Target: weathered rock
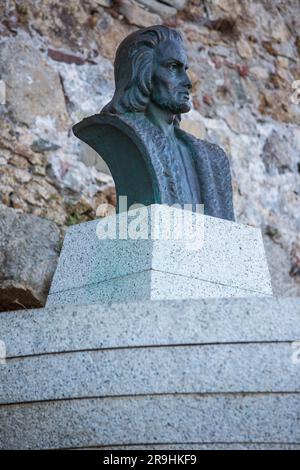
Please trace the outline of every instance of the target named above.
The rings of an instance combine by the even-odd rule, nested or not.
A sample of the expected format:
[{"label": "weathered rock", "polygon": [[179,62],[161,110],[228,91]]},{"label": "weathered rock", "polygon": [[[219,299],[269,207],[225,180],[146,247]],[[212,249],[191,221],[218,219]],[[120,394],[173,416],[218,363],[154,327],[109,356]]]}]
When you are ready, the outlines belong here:
[{"label": "weathered rock", "polygon": [[83,142],[79,145],[80,151],[79,159],[84,162],[86,166],[90,167],[91,166],[95,166],[96,169],[103,173],[108,174],[106,175],[111,175],[109,168],[105,162],[99,155],[96,151],[89,146]]},{"label": "weathered rock", "polygon": [[4,81],[2,80],[0,80],[0,105],[5,105],[6,103],[6,85]]},{"label": "weathered rock", "polygon": [[189,118],[182,119],[181,124],[181,128],[187,132],[195,136],[200,139],[204,139],[205,137],[206,131],[205,127],[203,123],[197,120],[192,118],[194,116],[193,115]]},{"label": "weathered rock", "polygon": [[297,282],[299,287],[299,292],[300,290],[300,238],[298,238],[298,240],[293,243],[291,253],[290,252],[291,258],[291,268],[289,273],[291,277],[295,278]]},{"label": "weathered rock", "polygon": [[48,48],[48,56],[52,59],[59,62],[64,62],[70,64],[74,63],[74,64],[78,65],[82,65],[85,63],[85,59],[77,55],[66,53],[63,51]]},{"label": "weathered rock", "polygon": [[162,17],[163,18],[168,18],[176,14],[177,10],[173,7],[166,4],[171,2],[162,2],[155,0],[139,0],[139,4],[140,3],[145,6],[152,12],[156,13]]},{"label": "weathered rock", "polygon": [[250,44],[246,40],[241,38],[237,43],[237,50],[240,56],[245,59],[251,59],[253,55],[252,52],[252,50]]},{"label": "weathered rock", "polygon": [[73,122],[80,120],[87,116],[100,111],[103,106],[111,99],[114,90],[113,85],[113,68],[110,61],[99,56],[95,65],[85,64],[80,66],[75,64],[53,63],[53,67],[55,67],[62,79],[65,92],[67,96],[67,108]]},{"label": "weathered rock", "polygon": [[188,0],[166,0],[162,3],[165,3],[177,9],[178,10],[180,10],[184,8],[188,2]]},{"label": "weathered rock", "polygon": [[293,278],[290,273],[292,268],[291,260],[289,255],[280,243],[272,241],[269,236],[264,236],[264,243],[266,250],[267,259],[272,281],[273,290],[277,296],[290,297],[288,296],[296,297],[300,297],[300,282]]},{"label": "weathered rock", "polygon": [[98,47],[102,56],[111,60],[114,60],[116,50],[119,44],[128,34],[134,30],[134,27],[126,21],[120,21],[118,17],[119,13],[115,11],[117,18],[110,15],[105,12],[103,13],[94,30],[94,40]]},{"label": "weathered rock", "polygon": [[[0,77],[6,88],[6,104],[0,104],[0,201],[21,211],[47,217],[54,221],[62,230],[65,225],[102,216],[115,195],[112,179],[107,182],[107,169],[100,159],[85,149],[63,126],[68,120],[77,122],[85,116],[98,112],[110,98],[113,91],[113,61],[116,49],[122,39],[139,25],[147,24],[145,18],[158,18],[153,23],[163,22],[182,31],[187,45],[193,86],[192,95],[194,110],[182,119],[182,126],[199,137],[218,143],[226,150],[231,160],[236,215],[238,221],[256,226],[271,226],[280,234],[276,240],[268,236],[267,251],[275,279],[275,292],[286,293],[294,296],[298,288],[298,252],[295,248],[300,230],[299,214],[300,174],[300,105],[290,99],[294,91],[291,84],[300,77],[300,17],[297,1],[287,0],[278,7],[277,2],[240,2],[236,0],[220,0],[212,2],[173,0],[132,0],[143,16],[135,16],[134,21],[128,18],[133,11],[121,14],[116,1],[108,8],[110,0],[73,0],[67,3],[57,0],[25,1],[0,2],[0,56],[9,59],[2,63]],[[31,73],[36,81],[30,86],[27,81]],[[49,84],[41,89],[39,78]],[[64,118],[58,116],[63,108]],[[185,2],[185,10],[179,10]],[[233,26],[238,35],[233,35]]]},{"label": "weathered rock", "polygon": [[83,191],[88,195],[92,196],[97,193],[103,184],[106,184],[108,178],[112,186],[113,184],[113,179],[104,173],[103,177],[94,167],[89,168],[82,162],[75,159],[70,155],[65,155],[63,159],[60,158],[54,155],[50,160],[53,175],[56,181],[62,186],[79,193]]},{"label": "weathered rock", "polygon": [[49,289],[51,280],[55,269],[59,251],[59,231],[53,222],[27,214],[21,214],[0,204],[0,310],[15,310],[23,308],[31,308],[43,306]]},{"label": "weathered rock", "polygon": [[297,147],[290,133],[279,133],[278,130],[273,130],[269,137],[267,138],[263,148],[262,159],[265,165],[268,172],[272,174],[275,170],[280,174],[287,172],[292,172],[297,173],[298,169],[298,163],[294,157],[297,151]]},{"label": "weathered rock", "polygon": [[98,5],[105,7],[111,7],[113,2],[113,0],[97,0],[94,2]]},{"label": "weathered rock", "polygon": [[52,150],[56,150],[60,147],[59,146],[53,143],[41,138],[40,138],[36,140],[31,144],[31,148],[34,152],[41,153]]},{"label": "weathered rock", "polygon": [[39,51],[31,45],[29,41],[20,37],[6,39],[0,43],[0,74],[7,85],[6,96],[6,101],[7,107],[14,119],[18,122],[26,124],[29,126],[33,125],[38,116],[50,116],[56,120],[58,126],[65,126],[68,121],[68,117],[65,106],[64,96],[58,74],[52,68],[45,60]]},{"label": "weathered rock", "polygon": [[142,6],[133,0],[118,0],[118,11],[125,17],[129,24],[137,26],[146,27],[150,26],[154,24],[161,24],[162,21],[159,15],[150,12]]},{"label": "weathered rock", "polygon": [[238,134],[246,134],[250,135],[256,132],[256,122],[254,116],[250,113],[248,109],[244,107],[238,108],[239,107],[234,108],[229,111],[228,107],[224,108],[225,107],[220,107],[218,111],[218,115],[223,118],[232,131]]},{"label": "weathered rock", "polygon": [[53,48],[68,47],[76,47],[79,41],[84,42],[84,38],[89,41],[88,33],[89,31],[86,24],[91,9],[96,7],[95,1],[85,0],[72,0],[72,2],[62,2],[59,0],[41,0],[41,2],[36,2],[36,0],[28,0],[22,3],[22,9],[20,3],[14,0],[10,4],[10,8],[18,22],[17,26],[28,28],[33,25],[35,30],[40,37],[46,37]]},{"label": "weathered rock", "polygon": [[270,31],[272,39],[276,41],[277,43],[281,43],[288,42],[291,34],[285,22],[283,17],[280,15],[276,15],[274,19],[272,21],[270,27],[271,25]]}]

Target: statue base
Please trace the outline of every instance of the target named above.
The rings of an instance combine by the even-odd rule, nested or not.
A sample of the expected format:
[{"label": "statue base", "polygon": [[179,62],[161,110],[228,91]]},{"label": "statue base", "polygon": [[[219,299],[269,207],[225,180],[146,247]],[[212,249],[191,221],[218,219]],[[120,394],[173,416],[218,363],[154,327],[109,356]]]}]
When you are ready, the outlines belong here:
[{"label": "statue base", "polygon": [[91,305],[80,305],[1,313],[0,318],[1,339],[6,343],[6,364],[0,365],[0,449],[60,449],[69,448],[190,450],[199,449],[300,449],[299,415],[300,411],[299,347],[300,331],[299,313],[300,299],[263,298],[175,300],[104,303]]},{"label": "statue base", "polygon": [[67,231],[58,265],[48,297],[47,306],[72,304],[95,303],[103,301],[113,301],[171,299],[192,299],[212,297],[259,297],[272,295],[272,288],[260,229],[166,205],[153,204],[94,221],[72,226]]},{"label": "statue base", "polygon": [[[250,227],[181,210],[175,209],[170,222],[171,207],[155,205],[102,220],[71,227],[68,231],[49,297],[48,308],[0,313],[1,344],[7,349],[0,370],[0,449],[64,449],[68,448],[193,450],[198,449],[300,449],[299,415],[300,411],[299,352],[300,324],[298,320],[300,299],[280,299],[273,297],[260,231]],[[118,234],[124,237],[125,227],[131,239],[104,239],[105,227],[113,234],[114,222],[118,222]],[[188,219],[182,237],[178,238],[181,217],[186,213]],[[189,296],[208,297],[246,297],[188,299]],[[136,280],[135,288],[129,288],[129,278]],[[145,238],[133,239],[136,230]],[[160,225],[163,220],[162,232],[152,233]],[[128,297],[130,301],[111,301]],[[151,300],[160,295],[166,300]],[[153,210],[150,224],[148,216]],[[147,300],[131,301],[143,297]]]}]

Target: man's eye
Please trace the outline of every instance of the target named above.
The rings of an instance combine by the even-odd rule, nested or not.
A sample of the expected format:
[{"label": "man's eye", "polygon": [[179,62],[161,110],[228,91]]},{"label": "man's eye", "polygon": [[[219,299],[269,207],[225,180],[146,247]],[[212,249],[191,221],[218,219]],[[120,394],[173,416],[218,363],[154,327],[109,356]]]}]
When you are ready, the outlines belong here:
[{"label": "man's eye", "polygon": [[169,69],[174,71],[178,69],[178,65],[175,63],[169,65]]}]

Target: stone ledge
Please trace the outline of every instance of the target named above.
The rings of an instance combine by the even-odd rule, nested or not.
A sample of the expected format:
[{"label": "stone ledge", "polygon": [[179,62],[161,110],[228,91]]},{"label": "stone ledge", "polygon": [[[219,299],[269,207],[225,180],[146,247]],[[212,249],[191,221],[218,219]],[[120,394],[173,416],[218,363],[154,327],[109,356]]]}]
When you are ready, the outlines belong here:
[{"label": "stone ledge", "polygon": [[186,276],[152,270],[149,270],[120,277],[94,284],[61,292],[55,292],[49,295],[47,301],[47,307],[58,305],[66,305],[70,304],[75,305],[87,303],[90,304],[102,302],[117,301],[148,300],[163,300],[211,298],[262,297],[266,296],[265,292],[253,291],[219,283],[210,282]]},{"label": "stone ledge", "polygon": [[117,349],[67,353],[29,357],[18,359],[8,359],[5,366],[0,367],[0,404],[78,398],[155,394],[197,393],[280,392],[300,392],[300,366],[292,362],[293,349],[291,343],[253,343],[249,344],[174,346]]},{"label": "stone ledge", "polygon": [[57,352],[119,347],[188,344],[283,341],[300,340],[300,298],[265,298],[223,299],[173,300],[160,300],[129,302],[112,302],[90,305],[80,305],[0,313],[0,339],[5,342],[7,357],[21,356]]},{"label": "stone ledge", "polygon": [[105,446],[97,447],[96,446],[83,448],[83,450],[177,450],[175,451],[182,450],[300,450],[300,444],[272,443],[242,443],[238,442],[222,443],[207,442],[207,443],[196,442],[190,443],[185,443],[162,444],[132,445],[125,446],[121,445],[110,447]]},{"label": "stone ledge", "polygon": [[0,428],[0,445],[2,449],[39,449],[122,445],[127,446],[131,444],[162,443],[214,442],[265,443],[279,442],[285,445],[300,445],[299,415],[300,411],[300,394],[225,394],[204,396],[190,395],[172,395],[93,399],[67,400],[52,402],[0,406],[0,420],[6,424]]}]

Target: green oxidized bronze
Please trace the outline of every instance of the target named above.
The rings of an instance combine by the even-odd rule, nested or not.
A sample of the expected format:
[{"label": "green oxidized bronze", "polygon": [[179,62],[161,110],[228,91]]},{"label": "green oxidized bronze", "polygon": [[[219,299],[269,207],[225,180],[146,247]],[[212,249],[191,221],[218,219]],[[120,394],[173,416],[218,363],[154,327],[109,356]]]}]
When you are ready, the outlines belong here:
[{"label": "green oxidized bronze", "polygon": [[191,83],[187,73],[188,64],[182,38],[179,32],[164,26],[154,26],[136,31],[124,39],[118,48],[114,64],[116,89],[112,100],[104,107],[100,113],[85,119],[73,127],[74,134],[98,152],[108,165],[116,185],[117,201],[119,196],[126,195],[128,206],[138,203],[146,205],[156,203],[172,205],[192,204],[193,211],[197,204],[204,204],[204,214],[234,221],[230,167],[226,154],[219,146],[197,138],[180,129],[180,115],[190,110],[189,92],[191,88]]}]

